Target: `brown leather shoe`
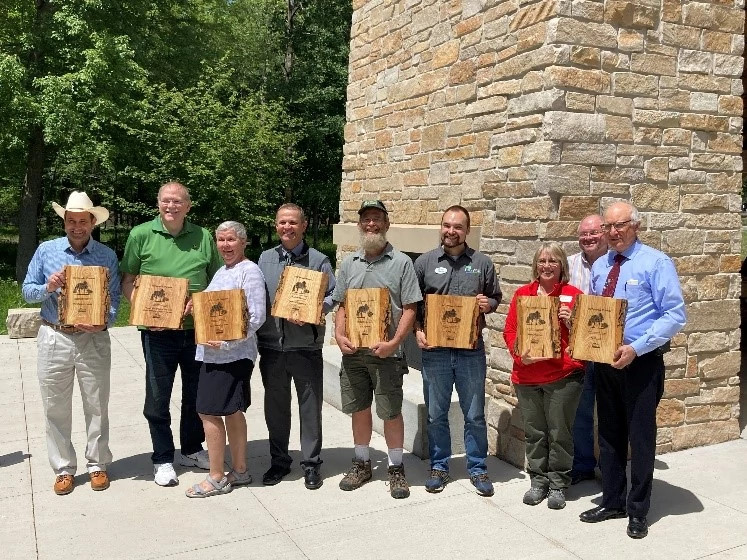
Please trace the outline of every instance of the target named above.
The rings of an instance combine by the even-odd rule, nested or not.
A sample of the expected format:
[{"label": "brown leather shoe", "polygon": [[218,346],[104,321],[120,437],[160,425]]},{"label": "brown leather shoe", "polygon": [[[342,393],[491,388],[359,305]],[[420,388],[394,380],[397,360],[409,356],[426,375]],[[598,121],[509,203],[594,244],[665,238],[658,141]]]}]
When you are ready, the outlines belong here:
[{"label": "brown leather shoe", "polygon": [[89,474],[91,485],[92,490],[97,491],[102,491],[108,489],[110,485],[110,481],[106,471],[94,471]]},{"label": "brown leather shoe", "polygon": [[60,495],[66,495],[72,492],[74,488],[74,479],[72,475],[66,474],[58,475],[55,480],[54,489],[55,494]]}]

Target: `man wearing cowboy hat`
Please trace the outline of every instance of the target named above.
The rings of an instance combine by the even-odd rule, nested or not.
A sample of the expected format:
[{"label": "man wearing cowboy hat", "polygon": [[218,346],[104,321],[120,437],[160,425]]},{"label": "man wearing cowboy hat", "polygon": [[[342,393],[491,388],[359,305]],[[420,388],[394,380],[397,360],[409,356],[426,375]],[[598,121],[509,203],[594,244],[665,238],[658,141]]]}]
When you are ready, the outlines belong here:
[{"label": "man wearing cowboy hat", "polygon": [[[24,299],[30,303],[42,302],[41,311],[42,323],[37,338],[38,353],[37,368],[46,422],[47,444],[50,463],[56,474],[54,490],[57,495],[72,493],[77,465],[76,454],[71,442],[72,397],[74,378],[78,377],[86,420],[87,442],[85,454],[92,490],[106,490],[110,486],[106,466],[112,459],[109,444],[108,406],[110,386],[111,352],[108,327],[114,323],[120,299],[118,261],[114,251],[93,239],[91,233],[94,227],[106,221],[110,215],[107,209],[94,205],[84,192],[72,192],[65,207],[52,203],[55,212],[63,218],[66,236],[44,242],[38,247],[30,263],[22,288]],[[101,266],[108,268],[110,305],[108,325],[95,326],[88,324],[60,325],[58,319],[58,295],[65,282],[64,269],[66,265]]]}]

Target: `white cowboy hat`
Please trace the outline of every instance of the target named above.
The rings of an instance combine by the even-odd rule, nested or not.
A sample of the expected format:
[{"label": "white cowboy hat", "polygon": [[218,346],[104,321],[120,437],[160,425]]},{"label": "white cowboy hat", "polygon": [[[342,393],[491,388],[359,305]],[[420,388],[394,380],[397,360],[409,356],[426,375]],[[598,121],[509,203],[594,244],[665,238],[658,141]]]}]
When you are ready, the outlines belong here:
[{"label": "white cowboy hat", "polygon": [[75,212],[89,212],[95,217],[96,221],[95,225],[99,225],[105,222],[109,217],[109,212],[106,208],[99,206],[93,206],[92,202],[85,192],[72,191],[64,208],[56,202],[52,202],[52,206],[56,213],[64,219],[66,211]]}]

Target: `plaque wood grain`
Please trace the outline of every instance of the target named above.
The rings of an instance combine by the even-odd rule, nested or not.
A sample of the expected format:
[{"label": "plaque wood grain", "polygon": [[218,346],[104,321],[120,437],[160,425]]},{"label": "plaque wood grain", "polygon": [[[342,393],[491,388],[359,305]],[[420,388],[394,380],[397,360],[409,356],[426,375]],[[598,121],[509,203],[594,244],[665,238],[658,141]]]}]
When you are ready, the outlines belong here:
[{"label": "plaque wood grain", "polygon": [[83,324],[98,326],[106,325],[110,307],[110,300],[108,287],[109,279],[109,268],[98,266],[88,266],[66,265],[64,269],[65,282],[58,299],[58,316],[60,324],[66,325]]},{"label": "plaque wood grain", "polygon": [[249,316],[244,289],[234,289],[200,292],[192,294],[194,321],[195,319],[195,339],[197,344],[203,344],[209,341],[227,341],[241,339],[247,337]]},{"label": "plaque wood grain", "polygon": [[530,357],[561,358],[560,329],[558,314],[560,303],[558,297],[542,296],[518,296],[517,301],[517,350],[519,355],[523,355],[528,348]]},{"label": "plaque wood grain", "polygon": [[466,349],[474,349],[477,343],[478,335],[479,305],[475,297],[449,295],[427,294],[425,298],[425,334],[429,345],[433,346]]},{"label": "plaque wood grain", "polygon": [[141,275],[136,277],[134,284],[129,321],[133,325],[149,327],[177,329],[181,328],[184,309],[189,296],[189,281],[184,278],[178,278],[147,275]]},{"label": "plaque wood grain", "polygon": [[388,330],[391,318],[389,294],[387,288],[369,288],[365,289],[348,289],[345,298],[346,323],[347,335],[354,345],[360,348],[369,348],[375,343],[388,340]]},{"label": "plaque wood grain", "polygon": [[628,300],[584,294],[577,296],[572,315],[572,324],[569,344],[572,349],[573,359],[592,361],[610,364],[614,361],[613,356],[615,352],[622,343]]},{"label": "plaque wood grain", "polygon": [[296,266],[286,266],[281,276],[271,311],[272,316],[301,321],[311,324],[321,324],[323,319],[322,313],[324,298],[328,285],[328,278],[326,273]]}]

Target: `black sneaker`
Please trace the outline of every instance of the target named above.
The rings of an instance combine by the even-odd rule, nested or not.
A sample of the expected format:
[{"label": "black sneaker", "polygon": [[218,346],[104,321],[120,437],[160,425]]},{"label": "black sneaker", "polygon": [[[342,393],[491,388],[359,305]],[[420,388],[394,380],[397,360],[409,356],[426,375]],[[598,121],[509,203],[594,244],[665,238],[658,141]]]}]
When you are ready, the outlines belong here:
[{"label": "black sneaker", "polygon": [[353,464],[349,471],[345,475],[339,484],[340,489],[346,491],[351,491],[359,488],[366,482],[372,478],[371,461],[364,461],[357,459],[353,459]]},{"label": "black sneaker", "polygon": [[292,471],[289,467],[284,467],[276,465],[272,465],[269,470],[264,473],[262,480],[263,485],[271,486],[277,484],[286,476]]},{"label": "black sneaker", "polygon": [[470,480],[472,484],[476,489],[478,494],[482,496],[487,497],[493,496],[494,492],[494,488],[492,483],[486,472],[470,476]]},{"label": "black sneaker", "polygon": [[406,480],[405,475],[404,464],[389,466],[388,470],[390,493],[393,498],[398,499],[408,498],[410,494],[409,486]]},{"label": "black sneaker", "polygon": [[425,488],[428,493],[438,493],[442,491],[450,480],[448,472],[440,469],[431,469],[429,477],[425,480]]}]

